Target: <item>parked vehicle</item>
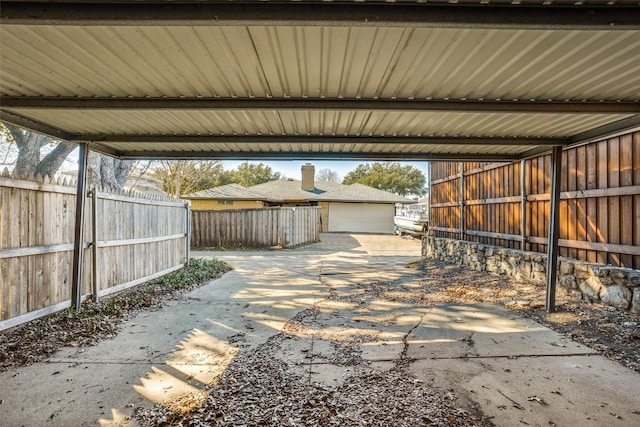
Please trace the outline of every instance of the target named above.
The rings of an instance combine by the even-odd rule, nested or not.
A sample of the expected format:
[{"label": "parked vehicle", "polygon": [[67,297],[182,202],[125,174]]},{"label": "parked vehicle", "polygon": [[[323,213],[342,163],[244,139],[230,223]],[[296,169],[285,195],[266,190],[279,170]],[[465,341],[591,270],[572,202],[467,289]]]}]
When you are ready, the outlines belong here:
[{"label": "parked vehicle", "polygon": [[413,204],[396,204],[396,214],[394,217],[394,229],[396,234],[401,235],[406,234],[417,235],[421,235],[427,230],[428,224],[428,204],[426,201]]}]

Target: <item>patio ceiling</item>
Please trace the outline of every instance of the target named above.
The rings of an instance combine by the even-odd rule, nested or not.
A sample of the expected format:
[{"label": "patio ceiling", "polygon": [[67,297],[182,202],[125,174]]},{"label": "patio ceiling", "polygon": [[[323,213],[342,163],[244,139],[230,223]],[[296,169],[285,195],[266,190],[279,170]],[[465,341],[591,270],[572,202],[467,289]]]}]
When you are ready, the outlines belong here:
[{"label": "patio ceiling", "polygon": [[579,143],[640,126],[640,10],[638,1],[591,2],[587,5],[564,1],[528,2],[459,1],[455,4],[411,2],[169,2],[49,1],[1,1],[0,16],[0,120],[75,142],[88,142],[90,149],[122,158],[348,159],[457,160],[516,160],[548,151],[554,146]]}]

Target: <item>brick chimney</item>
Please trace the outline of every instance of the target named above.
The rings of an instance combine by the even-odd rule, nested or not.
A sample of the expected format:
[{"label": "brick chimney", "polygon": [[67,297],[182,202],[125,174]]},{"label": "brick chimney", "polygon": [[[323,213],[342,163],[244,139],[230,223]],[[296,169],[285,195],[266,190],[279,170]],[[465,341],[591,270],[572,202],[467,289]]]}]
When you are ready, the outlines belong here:
[{"label": "brick chimney", "polygon": [[315,189],[315,167],[311,163],[307,163],[301,166],[301,172],[302,181],[301,185],[301,189],[305,191],[311,191]]}]

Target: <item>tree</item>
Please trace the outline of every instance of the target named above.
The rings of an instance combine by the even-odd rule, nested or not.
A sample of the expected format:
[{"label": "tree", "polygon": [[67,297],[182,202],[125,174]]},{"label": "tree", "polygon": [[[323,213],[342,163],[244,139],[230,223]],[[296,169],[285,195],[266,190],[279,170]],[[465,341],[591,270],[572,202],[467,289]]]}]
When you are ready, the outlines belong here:
[{"label": "tree", "polygon": [[426,179],[423,173],[418,169],[409,165],[402,166],[399,162],[387,162],[381,163],[377,162],[372,164],[364,164],[358,165],[356,169],[348,173],[343,180],[343,184],[348,185],[348,184],[359,183],[404,196],[411,195],[421,196],[426,194],[425,183],[426,185]]},{"label": "tree", "polygon": [[[52,177],[59,168],[70,153],[75,149],[75,145],[67,142],[55,141],[50,137],[34,132],[29,131],[13,125],[5,124],[4,127],[8,130],[10,138],[15,144],[18,151],[14,169],[14,173],[18,176],[23,177],[32,177],[36,175],[47,176]],[[41,159],[41,150],[48,145],[55,146],[52,150]]]},{"label": "tree", "polygon": [[226,184],[230,182],[229,174],[223,170],[222,164],[218,161],[195,161],[178,160],[174,161],[160,161],[155,166],[151,175],[163,182],[163,190],[168,194],[175,197],[192,193]]},{"label": "tree", "polygon": [[339,175],[334,171],[330,169],[326,168],[324,169],[320,169],[317,174],[316,177],[318,181],[331,182],[339,183],[340,181]]},{"label": "tree", "polygon": [[245,187],[248,187],[267,182],[282,179],[282,174],[278,172],[274,172],[271,167],[262,163],[256,165],[248,162],[244,162],[237,167],[237,169],[230,172],[230,182],[237,183]]},{"label": "tree", "polygon": [[[15,144],[18,152],[14,168],[14,172],[17,176],[27,178],[38,175],[52,177],[57,172],[71,152],[75,149],[77,145],[63,141],[57,141],[47,136],[9,124],[4,124],[5,129],[9,132],[9,137]],[[88,156],[87,173],[87,182],[89,186],[97,186],[103,189],[116,190],[122,190],[132,166],[132,162],[120,160],[90,151]],[[45,147],[52,148],[49,152],[42,157]]]},{"label": "tree", "polygon": [[132,168],[133,162],[128,160],[120,160],[94,152],[89,151],[87,163],[87,183],[88,187],[98,187],[105,191],[113,191],[122,190],[128,178]]}]

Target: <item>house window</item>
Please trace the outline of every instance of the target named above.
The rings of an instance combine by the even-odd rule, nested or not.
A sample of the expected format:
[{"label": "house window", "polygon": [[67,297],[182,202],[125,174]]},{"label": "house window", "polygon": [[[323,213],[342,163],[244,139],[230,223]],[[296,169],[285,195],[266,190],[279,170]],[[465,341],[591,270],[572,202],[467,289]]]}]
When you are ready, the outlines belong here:
[{"label": "house window", "polygon": [[231,200],[219,200],[217,201],[218,205],[232,205],[235,203]]}]

